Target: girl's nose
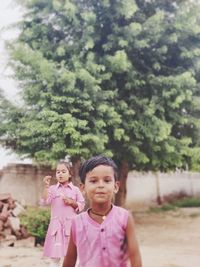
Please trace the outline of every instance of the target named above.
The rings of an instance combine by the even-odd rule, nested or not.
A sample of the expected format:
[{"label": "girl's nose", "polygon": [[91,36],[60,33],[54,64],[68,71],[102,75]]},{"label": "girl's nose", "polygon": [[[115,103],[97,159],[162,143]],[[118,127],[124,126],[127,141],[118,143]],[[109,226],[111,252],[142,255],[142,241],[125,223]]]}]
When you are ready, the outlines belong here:
[{"label": "girl's nose", "polygon": [[103,187],[104,185],[104,183],[101,179],[98,184],[99,187]]}]

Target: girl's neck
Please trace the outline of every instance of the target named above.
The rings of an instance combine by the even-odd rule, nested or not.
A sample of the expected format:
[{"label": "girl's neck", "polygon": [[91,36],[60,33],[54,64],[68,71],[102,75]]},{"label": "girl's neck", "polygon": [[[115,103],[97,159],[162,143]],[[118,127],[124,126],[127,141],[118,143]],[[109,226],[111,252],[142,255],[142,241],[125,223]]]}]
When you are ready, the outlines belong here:
[{"label": "girl's neck", "polygon": [[88,212],[91,218],[95,220],[96,222],[101,223],[105,220],[107,216],[110,212],[113,206],[112,205],[111,203],[105,210],[105,206],[104,209],[97,209],[97,207],[94,207],[94,206],[89,209]]},{"label": "girl's neck", "polygon": [[91,210],[97,213],[103,214],[107,213],[107,211],[111,209],[113,205],[112,205],[111,201],[110,203],[97,204],[93,204],[90,206],[90,210]]},{"label": "girl's neck", "polygon": [[60,182],[58,182],[62,185],[67,185],[71,182],[70,181],[66,181],[62,183]]}]

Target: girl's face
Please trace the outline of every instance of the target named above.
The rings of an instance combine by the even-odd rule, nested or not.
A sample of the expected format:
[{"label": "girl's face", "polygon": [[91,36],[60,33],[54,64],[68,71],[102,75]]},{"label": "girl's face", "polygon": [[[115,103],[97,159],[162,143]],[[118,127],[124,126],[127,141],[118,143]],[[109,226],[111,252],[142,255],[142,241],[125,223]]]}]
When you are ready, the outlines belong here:
[{"label": "girl's face", "polygon": [[91,171],[86,174],[84,189],[87,196],[90,202],[98,204],[102,204],[107,202],[111,202],[113,198],[114,193],[117,193],[119,187],[118,182],[115,181],[114,176],[114,172],[113,167],[109,166],[100,165],[96,167]]},{"label": "girl's face", "polygon": [[71,176],[69,171],[67,167],[63,164],[59,164],[57,165],[56,174],[56,178],[59,183],[63,184],[67,182],[69,182],[69,180]]}]

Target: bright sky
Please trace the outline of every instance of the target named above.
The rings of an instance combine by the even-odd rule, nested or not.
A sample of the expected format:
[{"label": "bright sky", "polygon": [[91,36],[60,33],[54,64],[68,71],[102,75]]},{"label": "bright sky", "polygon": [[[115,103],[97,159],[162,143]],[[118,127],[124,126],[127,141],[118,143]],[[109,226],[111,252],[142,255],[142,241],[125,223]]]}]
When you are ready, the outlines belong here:
[{"label": "bright sky", "polygon": [[[13,99],[11,100],[16,100],[17,88],[17,84],[15,81],[8,77],[12,72],[11,71],[7,66],[8,59],[8,55],[5,48],[5,41],[17,36],[18,32],[19,31],[11,29],[13,30],[4,29],[13,23],[17,22],[22,16],[22,10],[16,5],[14,0],[0,0],[0,87],[5,93],[7,97]],[[0,169],[9,163],[11,163],[19,161],[18,157],[10,151],[4,149],[0,147]]]},{"label": "bright sky", "polygon": [[17,84],[8,76],[12,73],[10,67],[9,69],[7,65],[8,59],[8,55],[5,48],[5,41],[16,37],[18,33],[17,29],[7,29],[5,28],[9,26],[21,19],[22,13],[22,12],[19,7],[15,4],[14,0],[0,0],[1,1],[0,6],[0,88],[2,88],[5,92],[7,96],[12,98],[16,96],[17,88]]}]

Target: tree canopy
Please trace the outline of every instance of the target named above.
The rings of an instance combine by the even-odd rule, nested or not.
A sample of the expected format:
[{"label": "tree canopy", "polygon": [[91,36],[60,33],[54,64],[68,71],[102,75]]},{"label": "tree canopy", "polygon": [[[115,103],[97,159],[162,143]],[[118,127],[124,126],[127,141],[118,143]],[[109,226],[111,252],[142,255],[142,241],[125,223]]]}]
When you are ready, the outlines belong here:
[{"label": "tree canopy", "polygon": [[114,158],[118,162],[126,161],[131,168],[142,170],[165,170],[181,168],[199,169],[200,157],[199,121],[200,105],[199,91],[200,45],[200,19],[199,4],[186,0],[100,0],[28,0],[20,2],[26,7],[27,12],[19,26],[22,32],[17,40],[9,44],[12,66],[15,71],[15,77],[20,83],[23,105],[17,107],[10,103],[5,104],[3,95],[2,102],[0,134],[2,145],[14,148],[17,153],[28,155],[41,164],[49,164],[69,154],[72,158],[87,157],[96,154],[103,153]]}]

